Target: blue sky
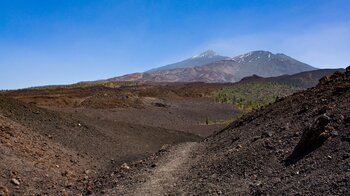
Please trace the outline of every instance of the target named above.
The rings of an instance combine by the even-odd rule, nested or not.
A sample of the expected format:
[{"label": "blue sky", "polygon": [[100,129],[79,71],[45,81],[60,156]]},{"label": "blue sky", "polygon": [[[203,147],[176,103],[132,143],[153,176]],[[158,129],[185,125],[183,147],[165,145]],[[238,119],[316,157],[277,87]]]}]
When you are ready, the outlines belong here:
[{"label": "blue sky", "polygon": [[322,68],[335,67],[344,67],[350,64],[350,0],[344,0],[155,0],[15,0],[0,0],[0,89],[9,89],[43,85],[72,83],[82,81],[102,79],[133,72],[139,72],[187,58],[208,49],[212,49],[223,55],[233,56],[253,50],[267,50],[277,53],[281,52],[314,66]]}]

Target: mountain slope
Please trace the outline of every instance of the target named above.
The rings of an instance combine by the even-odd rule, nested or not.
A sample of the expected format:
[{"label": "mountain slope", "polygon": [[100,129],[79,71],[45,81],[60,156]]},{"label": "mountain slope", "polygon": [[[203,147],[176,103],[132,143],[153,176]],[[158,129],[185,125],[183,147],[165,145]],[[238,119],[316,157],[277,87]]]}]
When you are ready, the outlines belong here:
[{"label": "mountain slope", "polygon": [[[238,63],[238,71],[241,77],[245,74],[245,76],[250,75],[253,73],[262,77],[269,77],[282,75],[289,74],[289,75],[307,71],[315,70],[316,68],[301,62],[290,57],[284,54],[274,54],[270,52],[266,51],[254,51],[249,53],[232,58],[232,62],[230,62],[233,66]],[[218,62],[213,65],[216,66],[221,64]]]},{"label": "mountain slope", "polygon": [[309,88],[313,87],[317,85],[319,80],[320,79],[325,76],[331,75],[336,72],[338,71],[340,72],[344,72],[344,69],[320,69],[318,70],[308,71],[295,74],[291,75],[285,75],[274,77],[265,78],[255,75],[243,78],[239,83],[261,82],[269,82],[281,84],[290,85],[302,88]]},{"label": "mountain slope", "polygon": [[314,70],[317,69],[283,54],[272,54],[271,52],[263,51],[255,51],[232,58],[200,66],[157,71],[138,74],[136,78],[134,75],[129,76],[125,76],[109,79],[112,81],[121,81],[123,80],[161,82],[204,82],[215,83],[236,82],[247,76],[256,75],[263,77],[270,77],[288,74],[293,74],[301,72]]},{"label": "mountain slope", "polygon": [[[153,191],[166,195],[170,194],[179,195],[183,194],[198,195],[317,195],[349,195],[350,191],[350,106],[350,66],[344,74],[338,72],[330,77],[324,77],[316,87],[279,100],[268,107],[249,113],[223,130],[199,143],[179,146],[163,150],[151,157],[133,164],[126,170],[122,168],[115,171],[114,176],[120,176],[115,180],[119,182],[111,186],[108,181],[103,183],[108,195],[115,195],[129,193],[135,193],[148,194]],[[173,162],[171,157],[179,157],[180,163]]]},{"label": "mountain slope", "polygon": [[203,65],[212,63],[218,61],[226,59],[230,58],[229,57],[221,56],[217,54],[213,51],[212,50],[208,50],[198,55],[192,57],[188,59],[175,63],[167,65],[147,71],[147,73],[151,73],[160,71],[176,69],[181,68],[189,68]]}]

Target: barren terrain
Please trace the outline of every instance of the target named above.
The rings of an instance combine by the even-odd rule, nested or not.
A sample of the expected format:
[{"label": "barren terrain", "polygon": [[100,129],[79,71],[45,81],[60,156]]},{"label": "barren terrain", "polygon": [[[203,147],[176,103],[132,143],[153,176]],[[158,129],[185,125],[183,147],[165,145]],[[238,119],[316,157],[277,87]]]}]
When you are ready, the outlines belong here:
[{"label": "barren terrain", "polygon": [[[1,93],[0,100],[0,195],[71,195],[75,194],[112,195],[165,195],[190,194],[197,195],[208,194],[212,195],[253,194],[316,194],[322,192],[328,194],[345,195],[349,194],[349,114],[349,68],[346,73],[336,73],[331,77],[324,77],[318,86],[305,91],[298,90],[292,95],[285,98],[276,96],[276,102],[246,114],[246,111],[237,109],[235,105],[216,102],[214,92],[246,86],[239,84],[171,83],[136,83],[124,84],[112,83],[108,86],[92,84],[26,89]],[[265,95],[260,88],[253,95]]]},{"label": "barren terrain", "polygon": [[201,86],[201,89],[197,89],[195,84],[188,86],[184,84],[166,85],[147,85],[142,84],[134,86],[125,86],[112,88],[95,86],[89,87],[33,89],[5,92],[0,95],[1,138],[0,155],[3,160],[0,165],[1,169],[0,184],[2,188],[6,192],[18,194],[29,194],[88,193],[93,179],[105,173],[109,173],[124,163],[144,158],[156,152],[164,146],[187,142],[195,142],[226,126],[235,116],[241,114],[232,105],[215,103],[211,98],[205,96],[214,89],[218,89],[216,85]]},{"label": "barren terrain", "polygon": [[190,143],[163,150],[144,160],[132,163],[126,170],[123,166],[114,172],[112,176],[114,183],[110,184],[110,178],[100,178],[99,184],[103,184],[102,192],[113,195],[126,194],[151,195],[155,193],[159,195],[179,195],[183,194],[204,195],[323,195],[349,195],[350,156],[350,127],[350,99],[350,66],[345,74],[336,73],[330,77],[323,78],[317,87],[277,100],[276,103],[243,116],[228,127],[198,143]]}]

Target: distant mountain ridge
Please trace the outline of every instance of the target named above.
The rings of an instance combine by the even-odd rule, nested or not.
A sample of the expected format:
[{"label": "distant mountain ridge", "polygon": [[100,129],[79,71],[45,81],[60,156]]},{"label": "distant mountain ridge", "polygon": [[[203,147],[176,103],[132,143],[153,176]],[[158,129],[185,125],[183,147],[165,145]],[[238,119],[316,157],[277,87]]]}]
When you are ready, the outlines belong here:
[{"label": "distant mountain ridge", "polygon": [[169,70],[181,68],[189,68],[204,65],[222,60],[227,59],[229,59],[229,57],[221,56],[217,54],[213,51],[212,50],[208,50],[204,52],[203,52],[200,54],[184,60],[179,62],[163,66],[158,68],[152,69],[146,72],[147,73],[151,73],[159,71]]},{"label": "distant mountain ridge", "polygon": [[325,76],[329,76],[335,73],[336,72],[345,72],[345,69],[317,69],[319,70],[308,71],[295,74],[291,75],[283,75],[275,77],[271,77],[265,78],[255,75],[250,76],[246,77],[239,81],[239,83],[265,82],[275,83],[289,85],[297,87],[307,89],[305,88],[310,88],[316,86],[319,82],[320,79]]},{"label": "distant mountain ridge", "polygon": [[[201,54],[177,63],[154,69],[144,73],[137,73],[109,79],[111,81],[139,81],[162,82],[201,82],[216,83],[237,82],[246,76],[257,75],[263,77],[272,77],[284,75],[290,75],[302,72],[316,70],[316,68],[292,58],[284,54],[276,54],[266,51],[254,51],[231,58],[221,56],[212,51],[207,51]],[[188,64],[193,59],[215,59],[219,56],[222,59],[206,64],[197,66],[194,64]]]}]

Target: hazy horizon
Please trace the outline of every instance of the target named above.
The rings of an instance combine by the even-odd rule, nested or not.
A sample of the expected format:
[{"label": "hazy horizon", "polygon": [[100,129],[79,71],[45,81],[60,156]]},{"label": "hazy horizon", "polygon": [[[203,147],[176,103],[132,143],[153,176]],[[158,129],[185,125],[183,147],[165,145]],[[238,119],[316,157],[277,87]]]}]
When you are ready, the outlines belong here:
[{"label": "hazy horizon", "polygon": [[0,0],[0,89],[13,89],[36,86],[63,84],[104,79],[125,74],[144,71],[188,58],[209,49],[216,51],[218,54],[231,57],[254,50],[266,50],[275,53],[283,53],[305,63],[318,68],[344,68],[350,64],[350,15],[348,11],[350,2],[345,0],[274,1],[270,0],[234,1],[223,0],[183,1],[161,1],[141,0],[129,1],[89,0],[84,2],[51,0],[45,1],[32,0],[18,1]]}]

